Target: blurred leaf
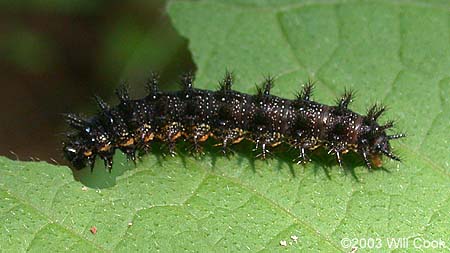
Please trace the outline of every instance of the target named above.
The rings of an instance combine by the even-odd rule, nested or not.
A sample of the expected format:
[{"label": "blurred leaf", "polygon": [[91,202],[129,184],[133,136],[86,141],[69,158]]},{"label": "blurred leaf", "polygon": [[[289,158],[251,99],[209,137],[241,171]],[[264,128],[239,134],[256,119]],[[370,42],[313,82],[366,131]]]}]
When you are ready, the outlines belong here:
[{"label": "blurred leaf", "polygon": [[[151,71],[159,71],[163,70],[174,61],[179,61],[184,59],[175,59],[183,45],[185,47],[185,42],[168,23],[162,22],[157,25],[153,23],[151,29],[142,29],[142,26],[134,22],[132,17],[126,17],[118,21],[116,25],[112,25],[113,30],[107,31],[104,40],[105,45],[102,60],[102,69],[106,71],[105,76],[116,76],[131,85],[131,89],[133,93],[142,94],[145,90],[144,82]],[[111,83],[112,87],[116,87],[118,83]],[[160,21],[155,18],[154,22]]]},{"label": "blurred leaf", "polygon": [[25,71],[38,72],[47,70],[54,60],[54,57],[52,49],[53,43],[46,37],[34,32],[30,31],[19,25],[15,26],[14,31],[8,32],[4,38],[0,42],[0,47],[3,60],[8,60],[21,68]]}]

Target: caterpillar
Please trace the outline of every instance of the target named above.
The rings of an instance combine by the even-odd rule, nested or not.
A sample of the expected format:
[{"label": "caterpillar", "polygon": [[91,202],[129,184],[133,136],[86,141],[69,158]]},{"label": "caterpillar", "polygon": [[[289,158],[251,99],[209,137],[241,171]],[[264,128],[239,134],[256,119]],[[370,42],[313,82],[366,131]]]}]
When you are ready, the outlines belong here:
[{"label": "caterpillar", "polygon": [[147,83],[148,95],[141,99],[130,99],[128,90],[122,86],[115,91],[119,100],[118,105],[112,107],[99,97],[94,96],[99,108],[99,114],[86,119],[71,113],[65,115],[67,123],[72,128],[63,144],[63,152],[66,159],[78,170],[88,166],[93,169],[97,155],[103,160],[106,168],[111,171],[113,164],[113,155],[117,149],[123,152],[129,160],[135,161],[137,153],[141,154],[150,151],[151,142],[160,142],[167,146],[169,154],[174,155],[177,141],[181,139],[188,141],[191,145],[193,152],[201,152],[203,143],[210,137],[216,140],[224,155],[230,150],[230,146],[238,143],[245,139],[254,143],[259,151],[257,157],[266,158],[270,150],[283,143],[288,145],[298,151],[298,158],[293,160],[300,164],[310,161],[308,153],[320,147],[324,147],[331,154],[335,156],[338,164],[342,167],[342,156],[350,151],[360,155],[368,168],[381,167],[383,155],[400,162],[400,158],[391,151],[390,140],[406,137],[403,133],[389,135],[385,132],[394,126],[392,121],[380,125],[377,120],[387,109],[378,103],[369,108],[365,116],[347,109],[355,94],[351,91],[345,91],[342,97],[338,99],[336,105],[325,105],[312,100],[314,83],[309,81],[304,84],[302,91],[298,93],[295,99],[286,99],[270,94],[275,79],[268,77],[254,96],[233,90],[233,75],[227,71],[223,80],[219,82],[219,88],[215,91],[193,88],[194,75],[190,74],[183,75],[180,82],[182,88],[178,91],[166,92],[159,89],[159,79],[157,74],[152,74]]}]

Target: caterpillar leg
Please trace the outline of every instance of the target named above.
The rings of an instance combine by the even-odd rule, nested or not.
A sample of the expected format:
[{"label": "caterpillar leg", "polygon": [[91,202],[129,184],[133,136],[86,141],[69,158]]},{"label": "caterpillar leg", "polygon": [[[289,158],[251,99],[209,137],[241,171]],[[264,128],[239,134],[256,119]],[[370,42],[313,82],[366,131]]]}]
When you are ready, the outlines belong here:
[{"label": "caterpillar leg", "polygon": [[342,162],[342,155],[348,152],[348,149],[347,149],[342,145],[338,143],[335,143],[330,145],[330,150],[329,148],[328,154],[334,154],[337,162],[342,169],[343,160]]},{"label": "caterpillar leg", "polygon": [[340,167],[342,168],[342,153],[339,151],[335,151],[336,159]]},{"label": "caterpillar leg", "polygon": [[212,133],[212,134],[216,139],[220,141],[221,142],[215,145],[216,146],[222,146],[222,148],[221,152],[225,155],[232,153],[233,153],[232,149],[230,147],[231,145],[236,144],[240,142],[244,139],[244,134],[245,134],[243,130],[239,128],[235,128],[233,129],[221,129]]},{"label": "caterpillar leg", "polygon": [[105,169],[107,169],[110,174],[112,169],[113,163],[113,159],[114,151],[110,152],[103,152],[99,153],[100,156],[103,161],[104,161]]},{"label": "caterpillar leg", "polygon": [[96,159],[96,155],[92,155],[88,157],[87,158],[87,164],[91,171],[92,174],[94,168]]},{"label": "caterpillar leg", "polygon": [[[311,159],[307,156],[306,151],[309,150],[314,150],[318,145],[316,139],[309,135],[303,130],[300,130],[296,132],[295,138],[291,139],[288,143],[293,147],[299,151],[299,156],[293,161],[297,163],[298,164],[305,164],[311,161]],[[297,122],[297,124],[303,126],[306,124],[304,118],[300,118]],[[308,86],[308,88],[305,92],[311,92],[312,86]],[[307,95],[308,97],[311,95]]]},{"label": "caterpillar leg", "polygon": [[261,153],[257,154],[256,157],[256,158],[261,157],[262,160],[265,160],[270,153],[270,152],[267,148],[267,143],[263,142],[259,140],[256,141],[256,146],[254,150],[255,151],[259,149],[260,146],[261,148]]},{"label": "caterpillar leg", "polygon": [[361,154],[366,165],[366,166],[369,170],[372,169],[372,165],[370,160],[369,159],[369,154],[367,150],[365,149],[361,149],[360,151],[360,155]]},{"label": "caterpillar leg", "polygon": [[191,127],[189,132],[186,136],[191,143],[192,145],[190,149],[191,153],[196,154],[203,154],[203,149],[201,145],[201,143],[205,142],[209,137],[211,134],[210,130],[210,126],[205,124],[198,124],[200,125],[195,125]]},{"label": "caterpillar leg", "polygon": [[159,138],[164,141],[167,145],[169,153],[172,157],[176,155],[175,149],[176,145],[176,140],[181,137],[183,128],[182,129],[182,125],[178,122],[172,122],[172,123],[165,126],[162,130],[162,134]]},{"label": "caterpillar leg", "polygon": [[254,150],[255,151],[261,149],[261,153],[260,153],[255,157],[260,157],[264,160],[266,159],[269,154],[271,154],[271,153],[268,148],[271,147],[275,147],[282,143],[281,142],[282,137],[280,133],[274,132],[275,133],[270,133],[256,134],[254,139],[255,139],[256,146]]},{"label": "caterpillar leg", "polygon": [[156,131],[154,130],[150,124],[144,124],[144,125],[138,128],[136,132],[136,137],[137,135],[136,142],[136,150],[139,150],[139,155],[145,154],[151,151],[151,143],[155,137],[155,135]]},{"label": "caterpillar leg", "polygon": [[136,167],[136,147],[132,146],[134,147],[121,147],[120,149],[126,156],[128,161],[132,161]]},{"label": "caterpillar leg", "polygon": [[299,148],[298,146],[299,152],[299,156],[295,159],[293,160],[298,164],[305,164],[311,161],[311,160],[306,154],[306,147],[302,146],[300,146]]},{"label": "caterpillar leg", "polygon": [[216,146],[221,146],[221,153],[226,156],[230,155],[228,154],[233,154],[234,152],[230,147],[233,143],[231,138],[226,137],[220,143],[213,145]]}]

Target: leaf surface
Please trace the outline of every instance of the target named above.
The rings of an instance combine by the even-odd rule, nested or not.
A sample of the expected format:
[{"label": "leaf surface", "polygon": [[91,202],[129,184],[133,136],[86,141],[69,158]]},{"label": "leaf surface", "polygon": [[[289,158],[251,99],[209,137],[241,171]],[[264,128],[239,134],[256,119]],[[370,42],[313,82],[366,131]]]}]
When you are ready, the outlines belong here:
[{"label": "leaf surface", "polygon": [[[210,150],[206,156],[197,159],[190,156],[165,157],[160,154],[145,156],[136,168],[120,155],[115,156],[115,165],[112,175],[105,172],[99,162],[92,175],[87,169],[76,174],[77,182],[67,167],[32,162],[16,162],[0,157],[0,214],[2,218],[0,241],[3,250],[13,249],[37,251],[67,249],[77,251],[183,250],[194,251],[230,250],[271,251],[282,249],[299,250],[350,251],[341,245],[342,238],[382,238],[382,251],[390,251],[385,238],[421,238],[429,240],[443,239],[450,246],[450,163],[449,159],[450,79],[450,7],[447,1],[247,1],[174,1],[167,6],[174,25],[190,42],[190,49],[198,68],[197,87],[214,89],[227,68],[237,76],[236,90],[253,93],[255,88],[269,73],[276,76],[275,95],[292,98],[307,78],[318,80],[314,100],[329,104],[346,88],[358,90],[358,96],[351,108],[362,114],[373,102],[383,102],[391,108],[382,120],[396,119],[398,131],[405,131],[409,137],[393,143],[394,149],[403,159],[403,163],[387,161],[384,166],[388,171],[379,170],[371,172],[362,166],[354,166],[350,159],[344,160],[354,168],[343,170],[322,158],[303,167],[292,164],[290,155],[278,154],[267,161],[254,160],[249,145],[238,146],[236,155],[228,159]],[[282,239],[287,241],[287,247],[279,246]],[[94,225],[97,229],[96,235],[89,232]],[[292,234],[298,237],[297,243],[291,239]]]}]

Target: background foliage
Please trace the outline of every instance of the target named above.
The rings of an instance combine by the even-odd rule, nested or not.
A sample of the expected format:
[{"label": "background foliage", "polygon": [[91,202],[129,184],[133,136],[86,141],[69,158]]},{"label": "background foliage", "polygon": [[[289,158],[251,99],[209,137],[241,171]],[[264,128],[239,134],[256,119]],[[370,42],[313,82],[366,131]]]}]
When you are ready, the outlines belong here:
[{"label": "background foliage", "polygon": [[165,10],[165,0],[144,1],[140,0],[121,1],[89,0],[54,1],[53,0],[25,1],[3,0],[0,4],[0,81],[2,88],[0,103],[0,113],[3,122],[0,126],[0,155],[15,158],[16,154],[21,159],[29,160],[31,156],[36,159],[62,161],[60,144],[65,126],[61,113],[80,111],[93,114],[95,110],[91,97],[96,93],[108,100],[112,97],[114,89],[123,81],[127,81],[133,95],[140,96],[144,93],[144,80],[151,70],[159,70],[166,88],[172,87],[181,70],[195,69],[186,42],[174,29]]},{"label": "background foliage", "polygon": [[[238,78],[235,89],[254,93],[254,84],[259,83],[268,72],[277,76],[274,93],[284,97],[293,97],[300,87],[300,81],[309,77],[318,81],[315,100],[331,104],[344,87],[357,89],[358,96],[352,107],[361,114],[373,102],[382,101],[391,108],[384,119],[396,119],[399,130],[408,132],[409,138],[393,143],[395,150],[403,157],[404,163],[386,162],[385,170],[369,171],[350,158],[345,159],[347,167],[342,170],[322,156],[303,168],[291,163],[292,154],[277,154],[275,158],[267,161],[254,160],[249,145],[238,146],[236,155],[230,159],[217,155],[216,149],[208,149],[208,155],[197,159],[183,154],[175,158],[166,157],[158,150],[155,155],[146,155],[136,168],[120,155],[116,156],[113,174],[106,173],[99,162],[92,175],[87,169],[75,174],[75,182],[68,167],[39,163],[19,162],[0,157],[0,214],[3,220],[0,230],[0,244],[4,249],[53,250],[98,250],[102,251],[149,250],[181,250],[198,251],[215,249],[264,251],[307,249],[311,250],[346,251],[340,244],[341,238],[422,238],[430,240],[443,239],[449,248],[450,194],[449,140],[450,92],[450,55],[449,6],[447,1],[318,1],[202,1],[173,1],[167,8],[177,31],[189,40],[189,46],[198,69],[197,86],[213,89],[226,68],[233,70]],[[289,239],[291,235],[299,236],[297,243]],[[281,247],[280,240],[286,240],[289,246]],[[88,230],[94,226],[98,229],[95,235]],[[382,250],[390,251],[384,243]]]}]

